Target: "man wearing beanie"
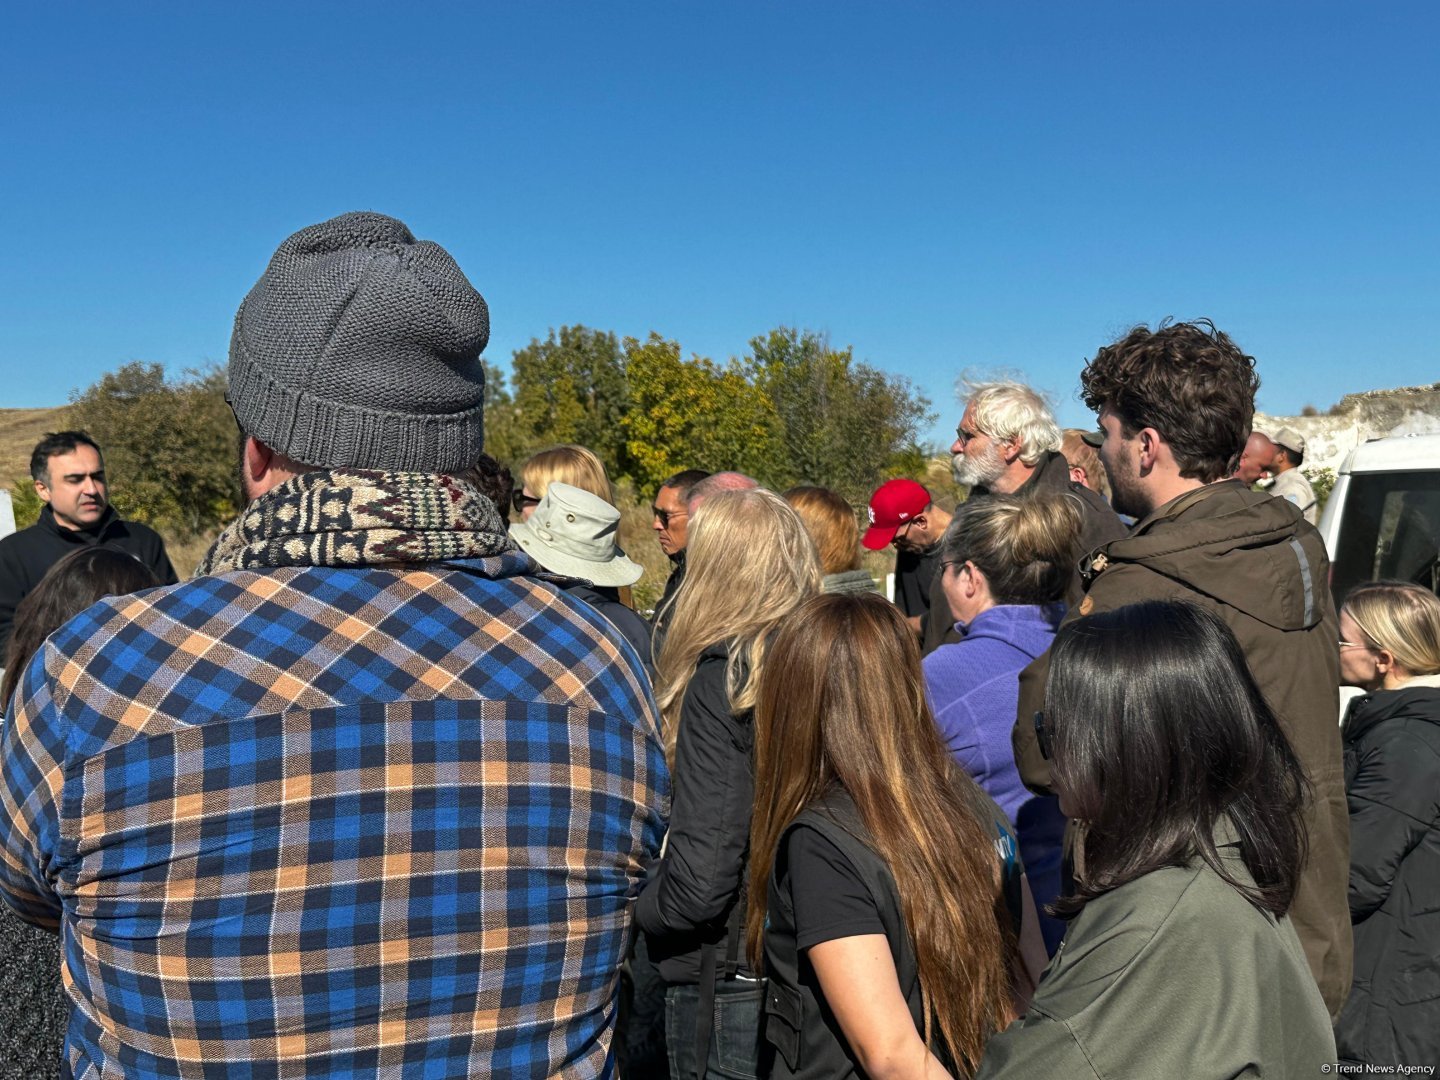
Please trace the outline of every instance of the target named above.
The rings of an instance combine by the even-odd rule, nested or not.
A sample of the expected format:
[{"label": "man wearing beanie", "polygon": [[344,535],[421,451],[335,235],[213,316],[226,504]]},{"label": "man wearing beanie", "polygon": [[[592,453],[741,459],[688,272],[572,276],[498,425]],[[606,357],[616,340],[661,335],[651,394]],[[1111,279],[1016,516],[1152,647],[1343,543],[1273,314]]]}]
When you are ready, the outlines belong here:
[{"label": "man wearing beanie", "polygon": [[193,581],[99,604],[57,631],[18,690],[0,749],[0,894],[25,918],[61,931],[73,1010],[66,1044],[67,1076],[607,1075],[614,995],[641,868],[658,853],[669,789],[654,707],[637,654],[596,611],[570,598],[511,542],[492,502],[456,475],[481,456],[487,305],[445,251],[387,216],[356,212],[304,229],[285,240],[238,311],[229,357],[229,399],[244,437],[241,466],[247,509],[215,542]]}]

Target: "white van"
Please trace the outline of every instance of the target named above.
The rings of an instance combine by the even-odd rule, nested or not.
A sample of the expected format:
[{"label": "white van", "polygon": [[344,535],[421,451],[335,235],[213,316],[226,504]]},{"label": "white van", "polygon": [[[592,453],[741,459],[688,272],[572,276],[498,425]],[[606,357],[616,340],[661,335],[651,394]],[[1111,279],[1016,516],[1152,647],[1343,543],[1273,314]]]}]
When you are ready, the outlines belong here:
[{"label": "white van", "polygon": [[1342,464],[1319,525],[1331,559],[1331,587],[1337,609],[1350,589],[1357,584],[1375,579],[1395,579],[1419,583],[1440,593],[1440,434],[1390,436],[1364,443],[1351,452]]}]

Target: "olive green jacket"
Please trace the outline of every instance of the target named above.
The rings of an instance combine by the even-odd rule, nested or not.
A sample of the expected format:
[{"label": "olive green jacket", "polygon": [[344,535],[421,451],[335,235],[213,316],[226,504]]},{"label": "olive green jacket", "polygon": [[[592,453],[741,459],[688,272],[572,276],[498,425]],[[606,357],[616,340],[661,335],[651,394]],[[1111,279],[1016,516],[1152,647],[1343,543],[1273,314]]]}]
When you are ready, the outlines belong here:
[{"label": "olive green jacket", "polygon": [[[1216,613],[1237,637],[1257,684],[1306,773],[1311,788],[1305,819],[1309,852],[1290,914],[1331,1015],[1337,1016],[1349,992],[1352,978],[1352,943],[1348,901],[1349,831],[1338,720],[1338,625],[1328,582],[1329,562],[1320,535],[1289,502],[1250,490],[1236,480],[1198,488],[1166,504],[1136,524],[1129,536],[1102,546],[1089,571],[1085,597],[1065,620],[1142,601],[1177,599],[1193,601]],[[1049,659],[1048,652],[1022,671],[1014,748],[1022,779],[1035,791],[1049,791],[1049,769],[1036,744],[1032,715],[1043,706]]]},{"label": "olive green jacket", "polygon": [[[1315,1080],[1336,1055],[1330,1019],[1290,920],[1259,911],[1208,866],[1198,862],[1188,867],[1159,869],[1089,902],[1072,922],[1063,943],[1044,975],[1027,1014],[989,1042],[976,1080],[1017,1080],[1046,1077],[1152,1080],[1262,1077],[1266,1080]],[[1223,866],[1238,881],[1254,883],[1239,856],[1236,835],[1227,825],[1216,831]]]}]

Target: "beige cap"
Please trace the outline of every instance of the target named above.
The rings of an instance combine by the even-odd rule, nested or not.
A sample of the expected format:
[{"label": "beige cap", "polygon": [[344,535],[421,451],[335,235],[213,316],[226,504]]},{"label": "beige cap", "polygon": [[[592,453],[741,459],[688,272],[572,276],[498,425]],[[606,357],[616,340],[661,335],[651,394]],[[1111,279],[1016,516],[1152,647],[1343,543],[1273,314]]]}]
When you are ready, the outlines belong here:
[{"label": "beige cap", "polygon": [[1302,456],[1305,454],[1306,444],[1304,437],[1291,428],[1283,428],[1269,436],[1272,442]]}]

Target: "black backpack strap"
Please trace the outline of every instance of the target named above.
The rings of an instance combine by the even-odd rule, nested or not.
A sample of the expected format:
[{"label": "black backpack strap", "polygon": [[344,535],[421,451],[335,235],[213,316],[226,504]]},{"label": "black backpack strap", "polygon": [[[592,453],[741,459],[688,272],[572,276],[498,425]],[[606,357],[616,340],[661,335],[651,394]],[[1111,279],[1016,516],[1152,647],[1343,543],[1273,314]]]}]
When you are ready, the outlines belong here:
[{"label": "black backpack strap", "polygon": [[[702,945],[695,1046],[697,1067],[696,1080],[703,1080],[707,1070],[709,1049],[712,1041],[715,1018],[715,991],[719,966],[717,945]],[[745,892],[743,887],[732,908],[727,924],[726,956],[723,977],[725,981],[734,980],[738,975],[741,921],[741,908],[745,901]]]}]

